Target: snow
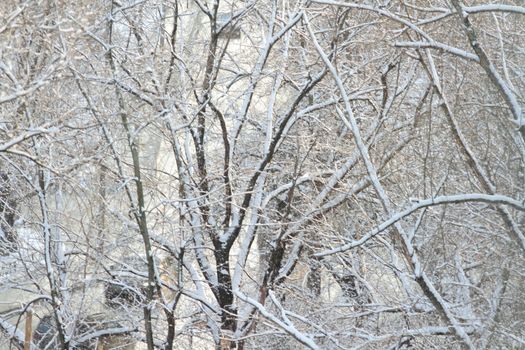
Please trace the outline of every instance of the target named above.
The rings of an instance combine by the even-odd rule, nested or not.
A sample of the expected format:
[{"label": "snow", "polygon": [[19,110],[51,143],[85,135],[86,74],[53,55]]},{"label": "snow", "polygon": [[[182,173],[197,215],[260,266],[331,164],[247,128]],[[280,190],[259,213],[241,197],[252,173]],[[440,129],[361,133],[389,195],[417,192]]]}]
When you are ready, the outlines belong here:
[{"label": "snow", "polygon": [[503,204],[508,205],[522,211],[525,211],[525,203],[510,197],[502,195],[475,194],[465,194],[445,196],[439,196],[432,198],[418,200],[410,207],[394,214],[388,219],[366,234],[360,239],[338,247],[315,254],[314,255],[318,257],[322,257],[346,251],[352,248],[362,245],[372,238],[379,234],[402,219],[423,208],[446,204],[457,204],[471,202],[477,202],[493,204]]},{"label": "snow", "polygon": [[425,48],[433,48],[438,49],[443,51],[472,61],[479,62],[480,60],[478,56],[461,49],[454,47],[441,43],[433,41],[417,41],[409,42],[403,41],[399,41],[394,44],[397,47],[404,47],[420,49]]},{"label": "snow", "polygon": [[315,350],[321,349],[311,338],[297,330],[297,328],[286,318],[284,323],[274,315],[267,310],[264,306],[255,300],[247,296],[238,290],[234,290],[234,294],[240,299],[256,307],[259,312],[267,319],[277,325],[300,342],[305,345],[309,348]]},{"label": "snow", "polygon": [[486,12],[510,12],[520,14],[525,14],[525,7],[509,5],[501,4],[482,4],[484,5],[472,6],[463,6],[463,10],[468,14]]}]

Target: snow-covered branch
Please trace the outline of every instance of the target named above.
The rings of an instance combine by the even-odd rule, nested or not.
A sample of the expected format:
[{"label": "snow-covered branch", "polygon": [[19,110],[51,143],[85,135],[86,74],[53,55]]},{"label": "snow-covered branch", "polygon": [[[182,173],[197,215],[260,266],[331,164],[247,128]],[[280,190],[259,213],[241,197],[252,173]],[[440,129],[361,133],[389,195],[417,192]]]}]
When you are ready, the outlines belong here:
[{"label": "snow-covered branch", "polygon": [[427,48],[431,48],[438,49],[443,51],[472,61],[479,62],[479,57],[475,55],[461,49],[456,48],[442,43],[436,42],[415,41],[413,42],[399,41],[395,43],[395,47],[402,47],[418,49]]},{"label": "snow-covered branch", "polygon": [[397,213],[371,231],[366,234],[359,240],[329,250],[314,254],[316,257],[322,257],[346,251],[352,248],[362,245],[375,236],[409,215],[420,209],[437,205],[466,203],[473,202],[493,204],[502,204],[510,206],[521,211],[525,211],[525,204],[523,201],[519,201],[513,198],[501,195],[473,194],[466,194],[462,195],[439,196],[422,200],[415,200],[415,204],[404,210]]},{"label": "snow-covered branch", "polygon": [[233,291],[237,297],[241,300],[245,302],[250,304],[256,308],[261,315],[295,338],[299,342],[311,349],[321,349],[311,338],[297,330],[293,324],[282,321],[274,315],[267,310],[264,306],[255,300],[247,296],[243,293],[238,290]]}]

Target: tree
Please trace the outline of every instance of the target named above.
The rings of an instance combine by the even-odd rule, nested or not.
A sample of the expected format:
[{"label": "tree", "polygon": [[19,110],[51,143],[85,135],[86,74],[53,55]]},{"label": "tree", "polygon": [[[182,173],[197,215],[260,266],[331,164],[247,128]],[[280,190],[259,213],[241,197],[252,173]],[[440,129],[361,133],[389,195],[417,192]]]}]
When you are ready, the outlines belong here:
[{"label": "tree", "polygon": [[[10,302],[0,312],[0,327],[10,343],[21,348],[26,341],[19,325],[31,308],[39,318],[32,346],[65,349],[144,345],[147,349],[200,348],[234,349],[311,348],[518,348],[524,343],[523,265],[524,152],[522,19],[525,9],[517,4],[464,4],[460,1],[418,2],[256,1],[89,1],[70,4],[48,0],[37,3],[8,1],[2,6],[0,84],[2,188],[0,192],[2,294]],[[19,303],[11,303],[15,292]]]}]

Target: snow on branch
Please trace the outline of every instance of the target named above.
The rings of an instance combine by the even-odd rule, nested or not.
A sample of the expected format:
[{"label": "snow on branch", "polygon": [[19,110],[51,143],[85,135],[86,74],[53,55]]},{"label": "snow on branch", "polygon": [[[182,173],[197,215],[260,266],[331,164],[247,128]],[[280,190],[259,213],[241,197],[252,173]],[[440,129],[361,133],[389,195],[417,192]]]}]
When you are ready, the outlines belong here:
[{"label": "snow on branch", "polygon": [[397,47],[403,47],[421,49],[425,48],[429,48],[438,49],[451,54],[470,60],[474,61],[479,63],[479,57],[476,55],[468,52],[461,49],[457,48],[441,43],[432,41],[433,42],[425,41],[420,41],[410,42],[400,41],[393,44]]},{"label": "snow on branch", "polygon": [[[24,344],[24,335],[21,331],[17,330],[15,326],[14,326],[9,322],[4,319],[0,318],[0,332],[5,333],[10,340],[19,348],[23,348]],[[34,349],[34,346],[30,348]]]},{"label": "snow on branch", "polygon": [[469,14],[475,13],[490,12],[508,12],[520,14],[525,14],[525,7],[509,5],[501,4],[486,4],[482,5],[467,7],[463,7],[464,11]]},{"label": "snow on branch", "polygon": [[307,346],[308,348],[316,350],[320,348],[312,339],[299,331],[289,322],[284,322],[280,320],[275,316],[268,311],[264,306],[255,300],[247,296],[238,290],[234,290],[234,294],[241,300],[248,303],[257,308],[261,315],[278,326],[286,332],[292,336],[298,341],[303,344]]},{"label": "snow on branch", "polygon": [[361,245],[407,216],[420,209],[436,205],[465,203],[470,202],[479,202],[491,204],[501,204],[508,205],[520,211],[525,211],[525,202],[521,201],[502,195],[472,194],[465,194],[461,195],[441,196],[418,201],[409,208],[395,214],[389,219],[385,221],[374,229],[369,232],[360,239],[338,247],[315,254],[316,257],[322,257],[346,251],[357,246]]},{"label": "snow on branch", "polygon": [[136,328],[124,327],[117,327],[115,328],[111,328],[99,330],[92,332],[81,337],[75,340],[77,344],[81,344],[89,341],[90,340],[98,338],[105,336],[112,336],[116,335],[129,334],[138,330]]},{"label": "snow on branch", "polygon": [[[385,213],[389,216],[395,216],[391,206],[389,198],[379,180],[376,168],[371,160],[368,150],[361,137],[360,131],[353,113],[347,93],[342,80],[337,71],[318,42],[313,31],[306,15],[305,16],[305,22],[307,30],[320,57],[330,71],[341,94],[344,104],[345,114],[336,107],[336,110],[341,119],[352,132],[357,149],[358,149],[373,187],[383,207]],[[427,297],[439,311],[443,319],[450,323],[453,328],[456,335],[469,349],[475,349],[472,341],[461,325],[450,311],[443,298],[434,286],[432,282],[424,273],[421,268],[421,263],[402,226],[397,221],[393,223],[406,253],[405,257],[416,277],[416,281],[421,287]],[[394,18],[398,21],[403,21],[402,19]],[[429,41],[429,36],[423,36]]]},{"label": "snow on branch", "polygon": [[5,94],[0,95],[0,104],[1,104],[12,101],[23,96],[31,94],[37,90],[41,87],[47,84],[49,82],[46,80],[39,80],[38,82],[34,83],[31,87],[24,89],[20,89],[9,95],[3,95]]},{"label": "snow on branch", "polygon": [[[479,64],[485,71],[487,75],[492,82],[498,89],[503,96],[506,103],[510,109],[513,115],[515,120],[521,124],[523,118],[521,106],[509,85],[500,75],[478,40],[478,36],[468,17],[468,13],[464,10],[467,8],[461,4],[459,0],[451,0],[452,3],[461,18],[470,45],[479,58]],[[525,130],[521,130],[523,139],[525,139]]]},{"label": "snow on branch", "polygon": [[38,128],[36,129],[32,129],[27,131],[27,132],[20,135],[0,145],[0,152],[4,152],[8,150],[10,148],[21,142],[34,136],[46,133],[50,133],[55,132],[58,130],[55,128],[46,129],[44,128]]}]

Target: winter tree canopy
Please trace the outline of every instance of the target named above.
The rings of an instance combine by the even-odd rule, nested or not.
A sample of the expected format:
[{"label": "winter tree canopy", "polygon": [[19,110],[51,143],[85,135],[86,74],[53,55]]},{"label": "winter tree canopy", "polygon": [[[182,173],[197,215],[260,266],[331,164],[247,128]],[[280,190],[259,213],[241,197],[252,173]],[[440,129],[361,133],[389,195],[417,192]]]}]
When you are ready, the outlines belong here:
[{"label": "winter tree canopy", "polygon": [[525,5],[519,0],[278,0],[5,0],[0,2],[0,349],[515,349],[525,349]]}]

